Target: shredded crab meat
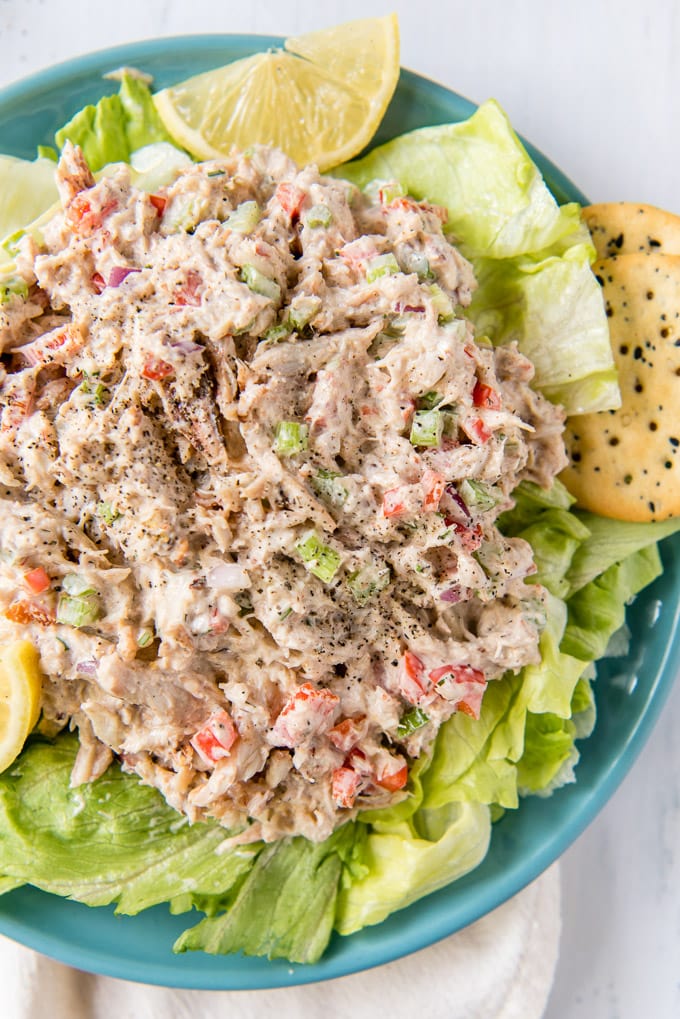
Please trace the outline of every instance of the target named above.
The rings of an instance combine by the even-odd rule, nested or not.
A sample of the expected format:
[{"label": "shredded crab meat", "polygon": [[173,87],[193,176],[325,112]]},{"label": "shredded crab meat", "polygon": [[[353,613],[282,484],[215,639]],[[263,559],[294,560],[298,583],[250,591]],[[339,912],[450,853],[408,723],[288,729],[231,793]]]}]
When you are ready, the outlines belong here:
[{"label": "shredded crab meat", "polygon": [[535,570],[528,544],[501,536],[495,522],[523,477],[547,486],[564,464],[562,413],[531,388],[532,365],[511,346],[496,350],[478,341],[464,313],[476,285],[471,267],[443,233],[445,210],[382,190],[375,200],[263,146],[218,162],[193,164],[152,197],[136,189],[123,165],[96,183],[79,149],[68,144],[57,167],[62,209],[44,229],[44,244],[25,241],[19,261],[26,294],[12,297],[0,314],[0,638],[27,636],[38,646],[45,675],[43,725],[52,733],[69,724],[81,733],[73,784],[93,780],[116,758],[190,818],[215,817],[225,828],[225,846],[295,834],[320,841],[359,810],[391,804],[408,795],[408,769],[456,711],[478,718],[487,684],[538,659],[544,592],[524,582]]}]

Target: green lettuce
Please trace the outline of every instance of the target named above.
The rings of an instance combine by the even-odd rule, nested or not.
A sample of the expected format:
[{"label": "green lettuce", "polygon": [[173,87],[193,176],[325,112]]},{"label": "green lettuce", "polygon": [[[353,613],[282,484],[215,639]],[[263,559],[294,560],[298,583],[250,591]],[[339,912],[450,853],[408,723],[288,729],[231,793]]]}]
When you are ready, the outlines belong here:
[{"label": "green lettuce", "polygon": [[95,105],[89,105],[80,110],[69,122],[56,132],[55,141],[60,150],[67,140],[81,148],[90,168],[94,172],[108,164],[122,161],[129,162],[131,154],[137,150],[152,143],[172,141],[155,109],[150,90],[144,82],[132,75],[123,75],[118,93],[104,97]]},{"label": "green lettuce", "polygon": [[619,407],[620,398],[601,290],[589,266],[596,254],[575,202],[559,207],[498,103],[489,99],[466,122],[420,129],[381,145],[362,158],[337,168],[334,173],[364,188],[376,180],[398,180],[411,195],[443,205],[448,211],[447,229],[464,254],[473,262],[479,285],[468,312],[480,334],[488,335],[495,343],[517,342],[520,350],[534,362],[537,386],[552,400],[562,403],[570,415]]}]

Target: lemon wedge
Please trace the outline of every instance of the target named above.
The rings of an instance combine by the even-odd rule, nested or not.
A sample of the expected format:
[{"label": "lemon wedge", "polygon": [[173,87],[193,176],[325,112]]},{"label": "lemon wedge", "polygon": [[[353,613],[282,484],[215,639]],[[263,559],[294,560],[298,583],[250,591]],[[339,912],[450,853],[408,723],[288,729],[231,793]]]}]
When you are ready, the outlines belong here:
[{"label": "lemon wedge", "polygon": [[399,33],[397,17],[393,15],[363,19],[286,40],[283,49],[256,54],[191,78],[157,93],[154,99],[159,114],[172,138],[199,160],[226,156],[233,146],[243,149],[257,143],[278,146],[299,164],[316,163],[322,172],[357,155],[372,138],[394,93],[399,75]]},{"label": "lemon wedge", "polygon": [[28,736],[38,720],[40,709],[42,680],[37,649],[27,640],[18,640],[4,647],[0,653],[0,773],[10,766],[21,751]]}]

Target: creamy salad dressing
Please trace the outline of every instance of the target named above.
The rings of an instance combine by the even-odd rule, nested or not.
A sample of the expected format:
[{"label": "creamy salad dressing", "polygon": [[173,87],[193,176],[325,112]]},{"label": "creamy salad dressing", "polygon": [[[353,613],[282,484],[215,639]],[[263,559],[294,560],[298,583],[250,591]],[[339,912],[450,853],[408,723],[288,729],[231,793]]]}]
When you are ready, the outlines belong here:
[{"label": "creamy salad dressing", "polygon": [[155,196],[138,191],[124,165],[95,182],[78,150],[67,144],[58,169],[63,208],[44,230],[44,245],[25,238],[17,265],[29,292],[0,307],[0,486],[0,637],[30,636],[39,649],[46,677],[42,729],[78,728],[81,744],[73,784],[99,776],[115,756],[191,818],[215,816],[242,841],[297,833],[319,841],[359,808],[385,805],[405,796],[409,762],[428,748],[442,723],[458,710],[478,717],[486,684],[538,658],[543,589],[525,582],[535,569],[527,543],[503,537],[494,523],[522,478],[547,485],[564,464],[563,413],[531,388],[532,366],[513,346],[493,349],[463,317],[475,286],[472,269],[443,232],[446,211],[405,197],[393,183],[369,196],[265,147],[189,168]]}]

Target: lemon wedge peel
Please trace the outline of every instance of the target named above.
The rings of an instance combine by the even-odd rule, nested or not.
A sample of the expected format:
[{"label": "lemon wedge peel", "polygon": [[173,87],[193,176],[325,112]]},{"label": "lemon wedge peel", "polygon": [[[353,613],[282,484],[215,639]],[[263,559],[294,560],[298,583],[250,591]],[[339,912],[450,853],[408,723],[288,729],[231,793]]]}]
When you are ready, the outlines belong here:
[{"label": "lemon wedge peel", "polygon": [[26,640],[18,640],[5,646],[0,653],[0,772],[5,771],[13,762],[21,751],[29,734],[36,724],[40,715],[42,680],[39,655],[34,645]]},{"label": "lemon wedge peel", "polygon": [[397,16],[393,14],[382,17],[363,19],[286,40],[282,49],[259,53],[196,76],[156,93],[153,100],[169,134],[197,159],[217,159],[226,157],[233,147],[245,149],[256,143],[279,147],[300,165],[315,163],[322,172],[357,155],[373,137],[396,88],[399,75],[399,32]]}]

